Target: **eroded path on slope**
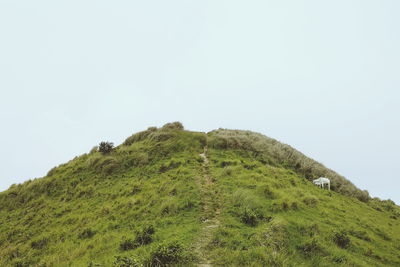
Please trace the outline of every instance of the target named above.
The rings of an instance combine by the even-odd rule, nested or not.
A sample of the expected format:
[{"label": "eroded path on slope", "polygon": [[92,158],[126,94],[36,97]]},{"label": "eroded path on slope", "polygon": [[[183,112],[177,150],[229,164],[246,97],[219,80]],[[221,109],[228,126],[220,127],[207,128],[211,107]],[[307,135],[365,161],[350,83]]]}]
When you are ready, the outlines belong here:
[{"label": "eroded path on slope", "polygon": [[212,266],[212,261],[208,252],[208,246],[211,242],[214,231],[219,227],[220,223],[219,219],[220,209],[220,196],[217,190],[213,179],[210,175],[209,166],[208,150],[207,145],[204,149],[204,152],[200,154],[203,160],[201,177],[200,175],[197,182],[201,188],[202,197],[203,203],[203,212],[202,221],[203,225],[200,234],[199,239],[195,245],[195,249],[198,256],[199,260],[198,266],[207,267]]}]

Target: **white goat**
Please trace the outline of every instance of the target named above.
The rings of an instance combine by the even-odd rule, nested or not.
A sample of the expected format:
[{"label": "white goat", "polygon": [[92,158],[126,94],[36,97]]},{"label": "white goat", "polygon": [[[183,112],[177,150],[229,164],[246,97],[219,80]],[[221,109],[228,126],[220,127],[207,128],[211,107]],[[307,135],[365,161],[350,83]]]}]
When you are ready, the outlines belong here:
[{"label": "white goat", "polygon": [[330,181],[329,179],[324,177],[320,177],[320,178],[313,180],[313,183],[316,185],[321,186],[319,187],[324,188],[325,185],[328,185],[328,189],[330,190]]}]

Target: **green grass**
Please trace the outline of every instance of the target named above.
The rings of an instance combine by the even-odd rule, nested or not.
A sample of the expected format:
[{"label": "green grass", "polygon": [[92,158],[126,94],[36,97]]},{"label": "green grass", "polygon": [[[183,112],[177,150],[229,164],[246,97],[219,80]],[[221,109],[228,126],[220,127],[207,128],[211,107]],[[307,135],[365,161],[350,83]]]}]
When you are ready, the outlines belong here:
[{"label": "green grass", "polygon": [[[280,266],[331,266],[339,263],[349,266],[397,266],[400,262],[399,250],[400,232],[400,222],[393,218],[393,212],[375,210],[373,206],[378,204],[373,199],[368,204],[339,193],[320,189],[299,174],[290,169],[260,163],[256,158],[240,150],[224,149],[209,149],[210,158],[213,163],[212,174],[225,199],[221,220],[222,224],[219,230],[215,233],[213,245],[210,250],[216,262],[223,265],[261,266],[265,264]],[[256,223],[246,223],[243,219],[243,211],[244,207],[255,215]],[[335,237],[339,233],[348,239],[348,244],[342,247]],[[235,159],[236,164],[223,167],[227,159]],[[226,168],[232,168],[228,173]],[[394,210],[399,208],[392,206]]]},{"label": "green grass", "polygon": [[[219,130],[207,134],[182,130],[180,125],[175,123],[134,134],[112,152],[105,155],[93,150],[51,170],[46,177],[15,185],[0,194],[0,266],[163,266],[167,265],[191,266],[202,260],[196,248],[198,243],[207,242],[202,251],[217,266],[400,266],[400,208],[392,202],[367,197],[349,181],[286,145],[255,133],[240,131]],[[334,180],[333,191],[321,190],[309,181],[320,173]],[[203,220],[211,215],[219,222],[218,227],[208,230]],[[205,169],[199,155],[207,144],[209,164]],[[203,175],[211,177],[212,185],[205,185],[200,182]],[[209,240],[200,240],[206,230],[210,233]],[[204,209],[209,204],[213,209]],[[218,209],[218,214],[209,214]]]}]

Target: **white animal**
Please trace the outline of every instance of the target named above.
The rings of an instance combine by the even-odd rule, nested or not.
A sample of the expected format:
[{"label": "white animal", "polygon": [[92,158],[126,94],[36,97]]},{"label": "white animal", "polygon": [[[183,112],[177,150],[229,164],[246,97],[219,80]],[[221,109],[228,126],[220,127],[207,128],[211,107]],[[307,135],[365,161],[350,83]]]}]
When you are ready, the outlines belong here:
[{"label": "white animal", "polygon": [[319,187],[324,188],[325,185],[328,185],[328,189],[330,190],[330,181],[329,179],[324,177],[320,177],[320,178],[313,180],[313,183],[316,185],[321,186]]}]

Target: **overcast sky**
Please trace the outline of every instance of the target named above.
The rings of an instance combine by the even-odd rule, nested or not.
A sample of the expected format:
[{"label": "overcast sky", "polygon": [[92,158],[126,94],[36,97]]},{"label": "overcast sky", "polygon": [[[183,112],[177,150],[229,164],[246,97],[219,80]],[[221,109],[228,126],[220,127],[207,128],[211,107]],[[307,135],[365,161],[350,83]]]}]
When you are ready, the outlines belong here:
[{"label": "overcast sky", "polygon": [[368,190],[371,195],[400,202],[400,106],[400,0],[274,1],[259,0],[161,1],[28,1],[0,0],[0,138],[1,142],[0,165],[0,190],[6,190],[11,184],[46,175],[49,169],[87,151],[104,139],[118,144],[131,134],[151,126],[160,126],[167,122],[179,120],[190,130],[208,131],[219,127],[253,130],[287,143],[345,176],[360,188]]}]

